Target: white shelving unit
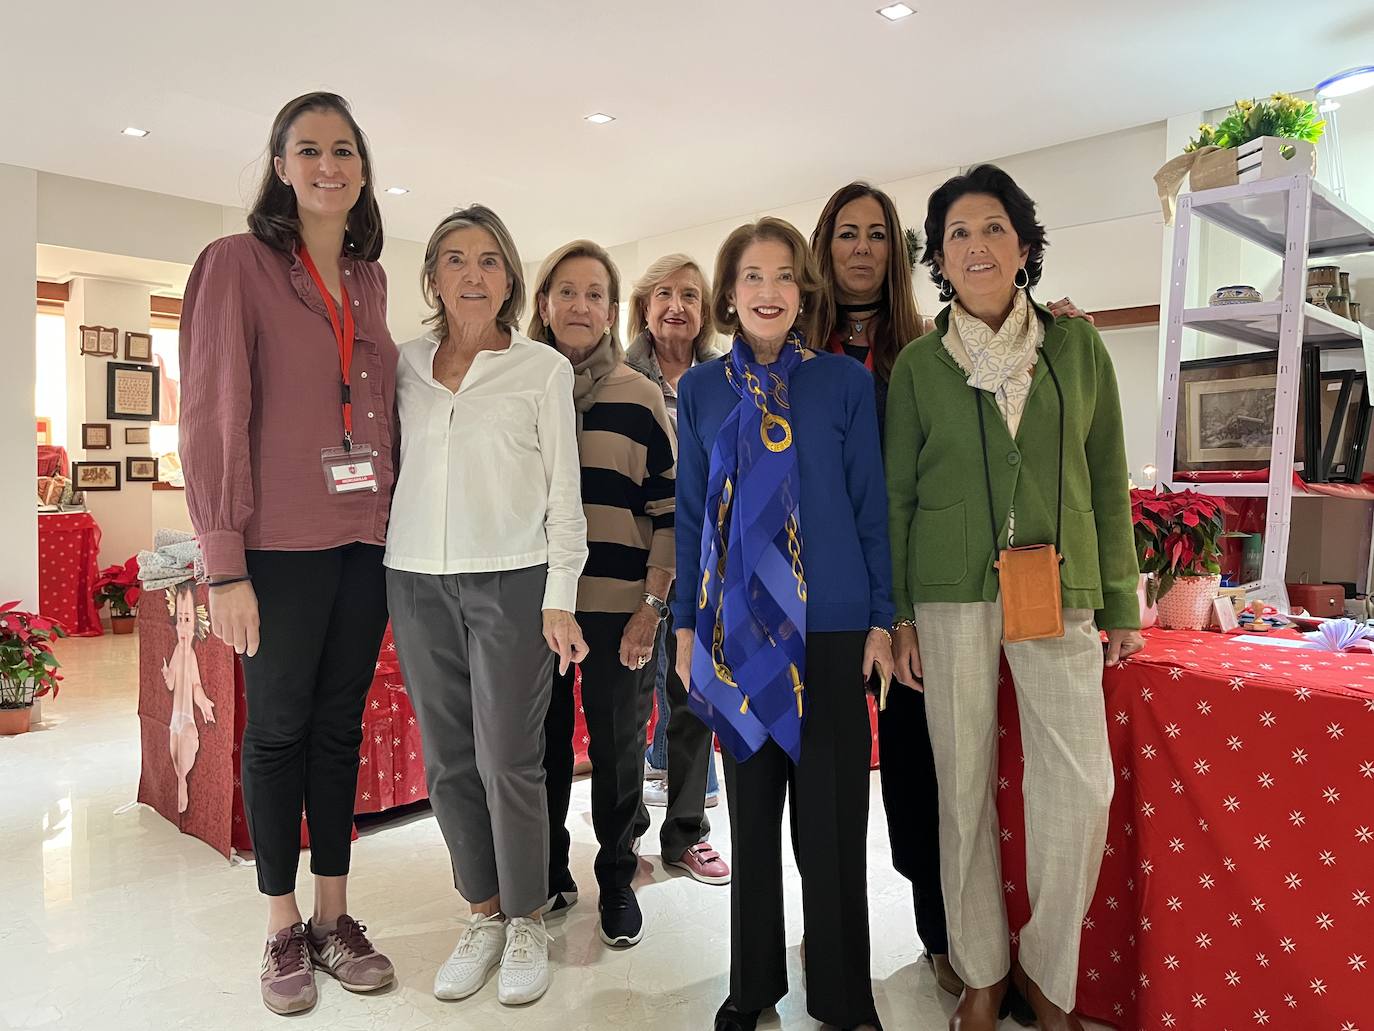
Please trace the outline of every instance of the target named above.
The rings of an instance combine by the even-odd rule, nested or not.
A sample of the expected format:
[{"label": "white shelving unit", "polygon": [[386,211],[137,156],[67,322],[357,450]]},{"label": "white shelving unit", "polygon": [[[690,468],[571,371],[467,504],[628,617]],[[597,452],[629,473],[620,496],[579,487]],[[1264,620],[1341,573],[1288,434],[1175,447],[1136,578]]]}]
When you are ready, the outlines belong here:
[{"label": "white shelving unit", "polygon": [[[1293,497],[1293,454],[1303,343],[1324,348],[1363,348],[1366,370],[1374,371],[1374,330],[1305,302],[1306,273],[1310,260],[1374,251],[1374,221],[1366,218],[1308,176],[1295,176],[1185,194],[1179,197],[1166,320],[1165,374],[1156,457],[1160,483],[1172,490],[1191,488],[1217,496],[1266,497],[1268,502],[1262,571],[1259,581],[1245,585],[1248,593],[1287,610],[1285,578]],[[1197,483],[1174,480],[1180,361],[1185,328],[1276,350],[1278,370],[1269,482]],[[1274,301],[1219,307],[1185,308],[1190,268],[1191,223],[1194,217],[1216,224],[1280,256],[1283,264],[1281,296]]]}]

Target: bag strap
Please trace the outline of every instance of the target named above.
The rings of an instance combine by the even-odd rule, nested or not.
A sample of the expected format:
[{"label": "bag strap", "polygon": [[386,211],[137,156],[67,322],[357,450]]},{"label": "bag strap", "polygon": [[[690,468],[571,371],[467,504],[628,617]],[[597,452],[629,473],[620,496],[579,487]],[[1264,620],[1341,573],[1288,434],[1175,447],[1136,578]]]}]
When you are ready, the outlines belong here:
[{"label": "bag strap", "polygon": [[[1059,405],[1058,482],[1055,547],[1060,563],[1064,561],[1062,546],[1062,524],[1064,477],[1064,457],[1066,422],[1066,408],[1061,384],[1048,355],[1041,349],[1041,356],[1045,361],[1047,370],[1054,384]],[[972,386],[978,421],[982,454],[984,467],[989,519],[994,556],[1000,551],[1000,537],[997,529],[984,415],[981,390]]]}]

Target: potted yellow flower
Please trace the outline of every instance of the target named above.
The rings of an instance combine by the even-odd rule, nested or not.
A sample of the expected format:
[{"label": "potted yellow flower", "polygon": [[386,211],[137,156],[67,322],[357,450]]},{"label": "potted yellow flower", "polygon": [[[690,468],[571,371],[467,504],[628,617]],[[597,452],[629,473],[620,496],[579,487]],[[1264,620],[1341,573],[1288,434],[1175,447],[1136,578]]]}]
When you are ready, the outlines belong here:
[{"label": "potted yellow flower", "polygon": [[1201,190],[1297,174],[1315,175],[1317,155],[1315,144],[1322,136],[1326,124],[1319,117],[1315,104],[1284,93],[1275,93],[1265,100],[1238,100],[1220,123],[1200,125],[1198,134],[1185,149],[1185,153],[1198,153],[1188,179],[1193,190]]}]

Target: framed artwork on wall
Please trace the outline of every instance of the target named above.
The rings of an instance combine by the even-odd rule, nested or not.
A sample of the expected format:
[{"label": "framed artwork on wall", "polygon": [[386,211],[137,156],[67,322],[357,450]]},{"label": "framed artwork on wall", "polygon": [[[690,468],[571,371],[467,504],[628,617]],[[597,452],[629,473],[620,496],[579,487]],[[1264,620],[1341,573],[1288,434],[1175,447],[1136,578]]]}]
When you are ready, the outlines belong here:
[{"label": "framed artwork on wall", "polygon": [[131,445],[148,444],[150,441],[150,429],[147,427],[127,427],[124,431],[125,445]]},{"label": "framed artwork on wall", "polygon": [[80,354],[99,357],[117,357],[118,328],[95,325],[83,325],[79,327],[80,339]]},{"label": "framed artwork on wall", "polygon": [[126,331],[123,357],[126,362],[150,363],[152,359],[152,338],[150,334]]},{"label": "framed artwork on wall", "polygon": [[107,365],[107,419],[118,420],[157,421],[159,417],[159,379],[157,366],[112,362]]},{"label": "framed artwork on wall", "polygon": [[126,457],[125,479],[129,482],[155,482],[158,477],[158,459],[151,457]]},{"label": "framed artwork on wall", "polygon": [[119,491],[121,487],[121,468],[119,462],[81,462],[72,464],[72,485],[74,490],[85,491]]},{"label": "framed artwork on wall", "polygon": [[107,423],[91,423],[82,425],[81,429],[82,449],[87,450],[107,450],[112,448],[111,433],[111,426]]}]

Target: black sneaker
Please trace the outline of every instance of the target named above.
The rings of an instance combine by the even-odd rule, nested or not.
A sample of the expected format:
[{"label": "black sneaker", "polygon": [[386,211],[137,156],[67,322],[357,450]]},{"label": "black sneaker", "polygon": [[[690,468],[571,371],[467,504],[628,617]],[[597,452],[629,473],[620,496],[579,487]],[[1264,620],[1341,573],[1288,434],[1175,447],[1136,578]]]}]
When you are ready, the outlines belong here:
[{"label": "black sneaker", "polygon": [[600,936],[607,945],[624,948],[635,945],[642,939],[643,931],[642,915],[636,898],[631,887],[602,890],[599,904],[600,916]]}]

